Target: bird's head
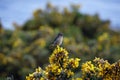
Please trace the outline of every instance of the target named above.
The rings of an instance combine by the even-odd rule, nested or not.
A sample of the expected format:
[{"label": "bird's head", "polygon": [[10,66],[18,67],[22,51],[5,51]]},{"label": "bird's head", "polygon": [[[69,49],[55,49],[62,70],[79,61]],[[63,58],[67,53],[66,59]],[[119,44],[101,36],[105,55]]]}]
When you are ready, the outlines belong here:
[{"label": "bird's head", "polygon": [[58,33],[58,36],[63,36],[63,34],[62,33]]}]

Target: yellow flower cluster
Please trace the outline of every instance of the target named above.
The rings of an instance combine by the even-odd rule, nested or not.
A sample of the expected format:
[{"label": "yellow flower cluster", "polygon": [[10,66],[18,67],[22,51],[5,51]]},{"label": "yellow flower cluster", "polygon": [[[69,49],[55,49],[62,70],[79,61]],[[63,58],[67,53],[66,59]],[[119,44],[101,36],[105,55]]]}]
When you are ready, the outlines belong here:
[{"label": "yellow flower cluster", "polygon": [[77,68],[79,65],[79,63],[80,59],[78,58],[72,59],[74,58],[69,58],[68,55],[68,51],[63,48],[59,46],[57,46],[54,50],[52,54],[49,58],[49,60],[50,64],[44,68],[46,69],[44,70],[43,70],[39,67],[37,68],[35,72],[26,77],[26,80],[120,80],[120,61],[119,61],[115,63],[111,64],[106,60],[100,59],[101,58],[96,58],[92,61],[88,61],[82,64],[81,68],[82,72],[82,78],[75,78],[74,75],[73,69]]},{"label": "yellow flower cluster", "polygon": [[94,79],[92,80],[96,79],[109,80],[120,80],[120,61],[117,62],[112,64],[111,64],[107,62],[109,61],[105,60],[99,58],[95,58],[93,61],[93,63],[90,61],[87,62],[82,65],[82,71],[83,79]]},{"label": "yellow flower cluster", "polygon": [[[83,70],[82,74],[85,75],[87,74],[88,72],[90,74],[95,72],[95,66],[90,62],[92,61],[88,61],[82,65],[82,72]],[[83,76],[85,77],[87,76]]]},{"label": "yellow flower cluster", "polygon": [[103,33],[102,35],[98,37],[98,41],[101,42],[102,42],[108,39],[109,37],[108,33]]},{"label": "yellow flower cluster", "polygon": [[65,49],[61,48],[58,46],[57,47],[53,52],[53,53],[49,58],[50,63],[53,64],[54,63],[60,66],[60,65],[63,66],[60,64],[63,64],[63,62],[66,63],[68,59],[68,53]]},{"label": "yellow flower cluster", "polygon": [[69,66],[70,64],[72,68],[76,68],[80,65],[79,64],[80,59],[78,58],[74,58],[76,59],[71,58],[70,60],[69,58]]},{"label": "yellow flower cluster", "polygon": [[[49,56],[49,60],[50,64],[44,68],[46,69],[44,70],[42,70],[39,66],[38,70],[37,68],[35,72],[26,77],[26,80],[37,80],[35,79],[44,80],[64,80],[68,79],[66,80],[72,79],[73,75],[74,77],[74,73],[75,72],[71,71],[79,66],[79,63],[80,59],[76,58],[75,59],[71,58],[68,57],[68,53],[67,50],[66,50],[61,47],[57,46],[50,57]],[[79,80],[78,78],[77,80]]]},{"label": "yellow flower cluster", "polygon": [[39,66],[34,73],[30,74],[28,75],[30,76],[26,76],[26,80],[39,80],[37,79],[41,80],[45,80],[45,78],[43,76],[45,73]]},{"label": "yellow flower cluster", "polygon": [[111,68],[110,65],[111,67],[110,62],[109,64],[107,60],[104,60],[99,58],[95,58],[94,61],[96,64],[96,66],[99,72],[98,74],[99,78],[101,76],[103,76],[107,73],[105,72]]},{"label": "yellow flower cluster", "polygon": [[97,46],[98,50],[109,50],[110,48],[110,43],[111,45],[110,40],[110,35],[106,32],[105,31],[102,35],[98,36],[97,41],[98,42]]}]

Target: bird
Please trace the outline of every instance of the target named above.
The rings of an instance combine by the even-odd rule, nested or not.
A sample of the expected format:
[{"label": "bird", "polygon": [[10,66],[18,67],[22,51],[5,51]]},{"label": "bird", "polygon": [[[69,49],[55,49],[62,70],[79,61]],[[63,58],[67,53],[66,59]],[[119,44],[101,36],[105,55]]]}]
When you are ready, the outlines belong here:
[{"label": "bird", "polygon": [[58,33],[51,45],[51,47],[61,46],[63,41],[63,34],[62,33]]}]

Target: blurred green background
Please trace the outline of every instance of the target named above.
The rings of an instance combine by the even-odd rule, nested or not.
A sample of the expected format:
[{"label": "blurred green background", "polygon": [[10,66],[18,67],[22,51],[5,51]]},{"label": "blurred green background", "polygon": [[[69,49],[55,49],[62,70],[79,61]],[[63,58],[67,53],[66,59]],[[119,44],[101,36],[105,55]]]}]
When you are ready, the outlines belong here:
[{"label": "blurred green background", "polygon": [[81,59],[80,63],[84,62],[88,60],[92,60],[96,57],[98,57],[106,59],[111,63],[115,62],[120,59],[120,30],[116,31],[110,29],[110,21],[108,20],[101,20],[98,14],[93,15],[83,14],[79,11],[80,5],[71,5],[70,8],[71,9],[65,8],[61,11],[59,11],[57,7],[55,7],[50,3],[48,3],[45,9],[38,9],[33,12],[33,17],[27,21],[22,25],[19,25],[16,23],[13,24],[15,28],[14,30],[7,30],[3,28],[2,23],[0,25],[0,76],[5,77],[9,75],[13,75],[16,80],[17,77],[17,80],[21,80],[25,79],[25,76],[34,71],[35,68],[39,66],[43,67],[48,64],[48,61],[49,57],[52,53],[52,51],[48,48],[51,43],[55,37],[61,31],[64,35],[64,39],[63,44],[62,46],[68,50],[70,57],[77,57]]}]

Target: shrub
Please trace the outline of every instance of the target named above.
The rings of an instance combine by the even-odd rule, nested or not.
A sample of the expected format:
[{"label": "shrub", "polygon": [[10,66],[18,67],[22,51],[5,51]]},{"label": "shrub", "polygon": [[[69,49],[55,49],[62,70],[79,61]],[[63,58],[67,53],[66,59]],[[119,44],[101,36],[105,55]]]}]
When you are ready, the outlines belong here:
[{"label": "shrub", "polygon": [[[69,54],[66,49],[61,48],[63,47],[57,46],[54,50],[50,57],[49,58],[49,62],[50,64],[46,66],[44,70],[40,68],[41,67],[36,68],[36,71],[28,76],[26,76],[26,80],[120,80],[120,61],[119,61],[115,63],[111,64],[106,60],[100,59],[101,58],[96,58],[92,61],[88,61],[82,64],[81,68],[82,74],[81,78],[77,78],[75,77],[76,73],[74,73],[74,69],[78,68],[80,59],[78,58],[69,58],[68,54]],[[78,75],[80,75],[79,73]]]}]

